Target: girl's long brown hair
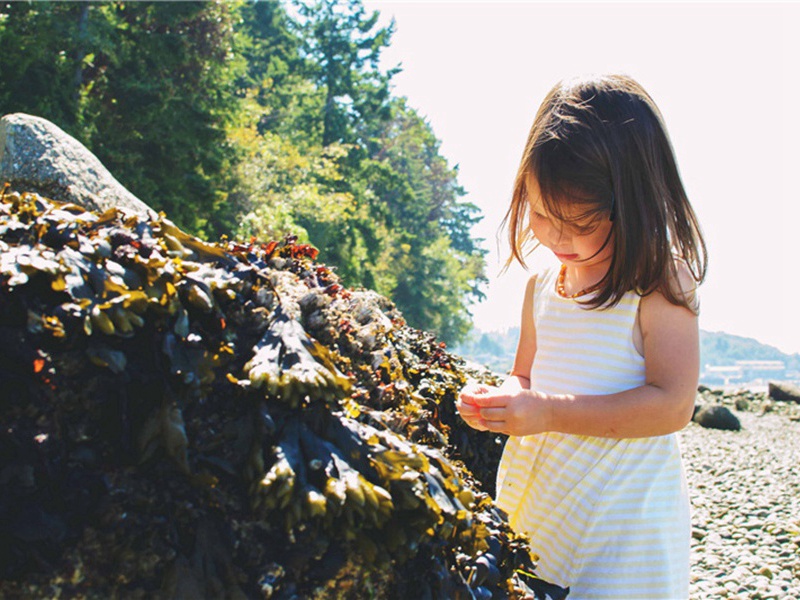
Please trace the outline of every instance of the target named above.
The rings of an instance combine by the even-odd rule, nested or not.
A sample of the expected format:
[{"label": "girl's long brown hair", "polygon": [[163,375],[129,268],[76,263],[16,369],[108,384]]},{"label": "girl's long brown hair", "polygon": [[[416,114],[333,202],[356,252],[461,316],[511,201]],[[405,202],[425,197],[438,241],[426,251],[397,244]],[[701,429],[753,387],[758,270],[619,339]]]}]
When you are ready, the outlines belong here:
[{"label": "girl's long brown hair", "polygon": [[538,245],[528,223],[529,208],[525,188],[527,177],[534,177],[538,184],[546,211],[563,224],[603,214],[613,219],[612,230],[614,251],[609,271],[601,281],[599,292],[584,303],[591,308],[615,306],[627,291],[634,290],[643,295],[659,290],[670,302],[695,310],[691,300],[676,284],[675,256],[685,262],[698,285],[704,279],[707,267],[707,253],[701,230],[682,183],[673,151],[661,114],[650,96],[635,80],[623,75],[604,75],[561,82],[549,92],[538,111],[530,131],[515,181],[511,205],[503,221],[508,228],[511,251],[507,266],[515,259],[525,266],[524,257]]}]

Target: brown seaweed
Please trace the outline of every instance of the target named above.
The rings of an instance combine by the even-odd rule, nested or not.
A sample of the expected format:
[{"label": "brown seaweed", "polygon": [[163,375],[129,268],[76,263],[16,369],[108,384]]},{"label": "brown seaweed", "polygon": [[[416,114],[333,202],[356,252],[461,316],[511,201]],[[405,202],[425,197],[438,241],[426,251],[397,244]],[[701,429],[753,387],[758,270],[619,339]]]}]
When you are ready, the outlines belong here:
[{"label": "brown seaweed", "polygon": [[165,218],[147,219],[114,209],[98,214],[36,196],[5,192],[0,199],[0,410],[4,426],[0,441],[0,593],[4,596],[278,598],[306,597],[563,598],[565,591],[538,580],[524,537],[515,534],[488,496],[503,438],[470,430],[455,415],[454,398],[469,372],[430,335],[408,328],[390,302],[371,292],[345,289],[332,269],[314,262],[317,250],[289,238],[280,242],[209,244],[185,234]]}]

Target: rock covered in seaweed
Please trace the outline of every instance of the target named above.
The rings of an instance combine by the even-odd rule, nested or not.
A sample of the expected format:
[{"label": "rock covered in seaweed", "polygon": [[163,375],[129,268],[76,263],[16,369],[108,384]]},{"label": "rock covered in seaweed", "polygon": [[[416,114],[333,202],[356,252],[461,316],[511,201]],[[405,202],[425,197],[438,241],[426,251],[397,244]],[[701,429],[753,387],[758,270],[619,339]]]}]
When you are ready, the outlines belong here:
[{"label": "rock covered in seaweed", "polygon": [[398,597],[465,598],[564,597],[564,591],[537,580],[525,540],[514,533],[476,480],[492,481],[501,439],[467,429],[454,414],[453,401],[468,373],[429,335],[408,328],[388,301],[369,292],[344,289],[331,269],[314,262],[316,250],[289,240],[264,244],[207,244],[182,232],[165,218],[144,217],[114,209],[99,214],[27,194],[5,193],[0,202],[0,412],[5,427],[0,434],[0,472],[4,483],[0,505],[0,591],[5,596],[316,598]]}]

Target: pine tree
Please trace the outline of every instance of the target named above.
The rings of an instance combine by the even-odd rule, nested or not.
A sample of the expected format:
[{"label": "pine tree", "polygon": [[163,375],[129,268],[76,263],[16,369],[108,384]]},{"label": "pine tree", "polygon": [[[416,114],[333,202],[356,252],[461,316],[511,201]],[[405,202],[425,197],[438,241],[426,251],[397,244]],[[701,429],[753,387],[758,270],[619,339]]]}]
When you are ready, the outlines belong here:
[{"label": "pine tree", "polygon": [[138,3],[80,3],[38,2],[4,4],[0,43],[5,51],[0,66],[3,91],[0,95],[0,113],[23,111],[50,119],[86,144],[126,187],[154,208],[166,211],[174,221],[192,231],[213,236],[230,227],[234,216],[225,206],[226,191],[214,183],[232,158],[226,139],[226,125],[239,108],[232,87],[245,63],[237,59],[235,24],[240,4],[225,2]]}]

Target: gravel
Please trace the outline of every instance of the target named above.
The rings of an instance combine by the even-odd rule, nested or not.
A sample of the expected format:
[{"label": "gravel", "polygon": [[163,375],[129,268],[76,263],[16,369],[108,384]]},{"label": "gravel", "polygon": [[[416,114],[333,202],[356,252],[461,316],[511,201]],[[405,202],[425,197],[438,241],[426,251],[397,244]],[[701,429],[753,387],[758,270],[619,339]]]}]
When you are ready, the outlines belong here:
[{"label": "gravel", "polygon": [[[739,401],[740,410],[732,409],[743,425],[741,432],[705,429],[692,421],[680,434],[692,505],[692,539],[690,596],[692,600],[725,598],[748,599],[800,600],[800,421],[798,414],[800,407],[750,398],[752,402]],[[725,398],[724,404],[736,405],[736,398]]]}]

